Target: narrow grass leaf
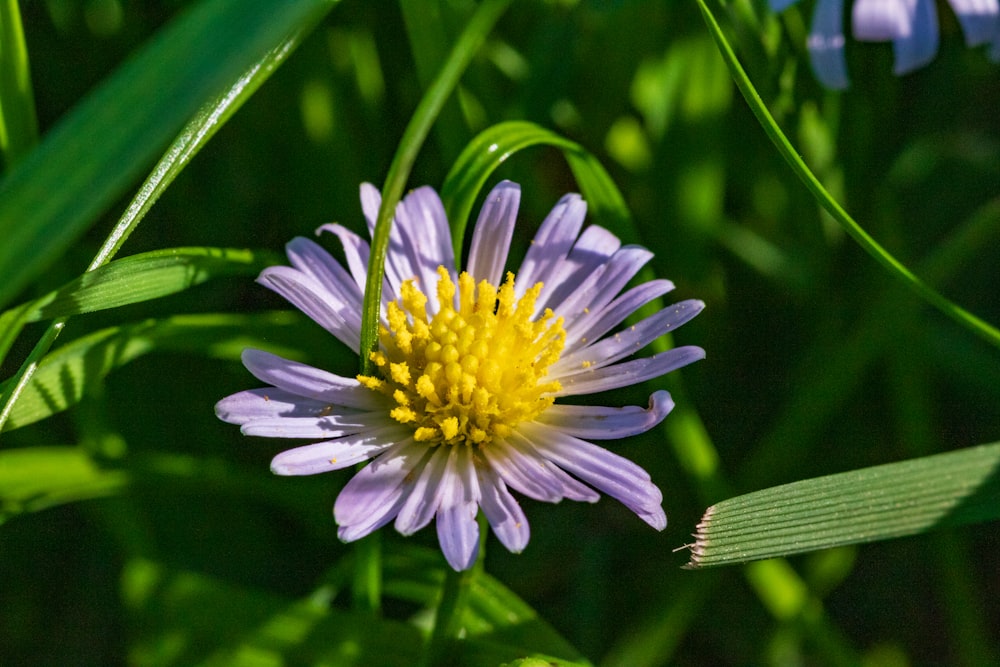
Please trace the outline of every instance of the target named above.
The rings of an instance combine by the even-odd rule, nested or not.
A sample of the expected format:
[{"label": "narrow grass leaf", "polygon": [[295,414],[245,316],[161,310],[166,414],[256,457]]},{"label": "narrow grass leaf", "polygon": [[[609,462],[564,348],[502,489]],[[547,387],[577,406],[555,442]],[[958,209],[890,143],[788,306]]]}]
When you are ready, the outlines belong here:
[{"label": "narrow grass leaf", "polygon": [[296,600],[255,587],[236,585],[231,582],[197,572],[174,569],[149,560],[133,559],[126,564],[122,578],[123,597],[128,617],[137,630],[132,638],[129,655],[139,664],[165,666],[200,665],[234,667],[294,664],[325,665],[377,665],[405,667],[416,664],[422,642],[419,632],[413,625],[394,620],[353,614],[307,599]]},{"label": "narrow grass leaf", "polygon": [[127,476],[121,471],[100,469],[83,449],[75,447],[48,446],[19,448],[0,452],[0,523],[18,514],[37,511],[61,504],[111,495],[119,491],[127,482]]},{"label": "narrow grass leaf", "polygon": [[[237,73],[222,86],[196,111],[153,170],[88,267],[89,272],[107,263],[117,252],[157,199],[200,149],[288,56],[308,33],[334,0],[312,0],[311,4],[302,8],[282,30],[276,33],[266,32],[267,38],[276,41],[256,43],[252,52],[257,56],[246,69]],[[53,321],[22,365],[0,402],[0,432],[4,429],[15,404],[35,371],[39,362],[58,337],[65,324],[64,318]],[[4,224],[4,183],[0,183],[0,231]],[[56,225],[61,231],[65,225],[62,219],[39,223]],[[45,237],[50,241],[57,236],[49,232]],[[0,265],[4,259],[0,249]],[[0,352],[5,354],[10,344]],[[237,62],[243,62],[240,53]],[[285,25],[276,20],[275,25]]]},{"label": "narrow grass leaf", "polygon": [[986,445],[792,483],[729,499],[707,509],[698,525],[688,567],[695,568],[738,563],[793,554],[849,544],[870,542],[1000,518],[1000,442]]},{"label": "narrow grass leaf", "polygon": [[[250,346],[267,349],[290,356],[296,356],[291,347],[295,337],[289,334],[301,320],[292,313],[265,313],[252,315],[209,314],[205,315],[182,315],[107,328],[75,340],[44,357],[31,380],[25,387],[3,430],[15,429],[41,420],[75,405],[88,392],[93,390],[112,371],[148,353],[159,350],[179,351],[219,358],[238,359],[243,349]],[[0,385],[0,394],[6,395],[13,383],[14,378]],[[280,347],[281,340],[289,340],[289,346]]]},{"label": "narrow grass leaf", "polygon": [[0,0],[0,153],[7,172],[33,149],[38,140],[38,128],[31,80],[28,54],[17,0]]},{"label": "narrow grass leaf", "polygon": [[839,204],[811,171],[776,122],[744,71],[715,18],[703,0],[697,0],[700,10],[726,64],[729,68],[733,79],[766,134],[781,155],[817,201],[831,216],[871,257],[923,299],[964,327],[996,346],[1000,348],[1000,330],[954,303],[926,283],[892,255],[868,234]]},{"label": "narrow grass leaf", "polygon": [[463,151],[447,175],[441,189],[441,194],[451,229],[456,256],[460,256],[466,228],[476,199],[491,174],[510,157],[520,151],[535,146],[550,146],[560,150],[577,180],[590,212],[603,223],[631,241],[636,240],[636,234],[628,208],[617,186],[597,159],[580,145],[534,123],[523,121],[510,121],[497,124],[483,131],[473,139]]},{"label": "narrow grass leaf", "polygon": [[48,266],[128,187],[199,108],[246,73],[270,51],[304,26],[309,25],[333,5],[333,0],[206,0],[179,16],[78,105],[44,137],[42,143],[0,182],[0,271],[0,303],[7,303]]},{"label": "narrow grass leaf", "polygon": [[29,322],[98,311],[146,301],[177,293],[215,278],[227,276],[254,275],[267,266],[280,261],[273,254],[226,248],[195,247],[191,248],[173,248],[143,253],[117,260],[80,276],[63,287],[33,302],[30,311],[23,316]]}]

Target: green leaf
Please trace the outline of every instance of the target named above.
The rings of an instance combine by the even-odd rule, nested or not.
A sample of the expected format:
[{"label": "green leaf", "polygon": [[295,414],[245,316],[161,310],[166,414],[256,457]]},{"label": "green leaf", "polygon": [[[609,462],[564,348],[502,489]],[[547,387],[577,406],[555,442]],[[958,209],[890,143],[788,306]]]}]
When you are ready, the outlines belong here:
[{"label": "green leaf", "polygon": [[[152,320],[104,329],[75,340],[44,357],[37,370],[14,406],[4,430],[25,426],[62,411],[75,404],[89,391],[101,383],[109,372],[139,357],[156,350],[182,351],[206,356],[237,359],[245,347],[260,347],[295,356],[290,348],[276,348],[274,341],[293,338],[289,333],[301,319],[293,312],[249,315],[180,315],[160,320]],[[13,378],[0,385],[0,394],[5,395],[12,385]]]},{"label": "green leaf", "polygon": [[38,130],[27,49],[17,0],[0,0],[0,153],[8,170],[20,161],[38,142]]},{"label": "green leaf", "polygon": [[119,491],[128,481],[125,472],[100,469],[81,448],[52,446],[14,449],[0,452],[0,523],[12,516],[20,513],[37,511],[61,504],[110,495]]},{"label": "green leaf", "polygon": [[697,527],[689,567],[696,568],[746,562],[850,544],[870,542],[1000,518],[1000,442],[966,449],[792,483],[729,499],[707,509]]},{"label": "green leaf", "polygon": [[37,299],[0,314],[0,361],[4,358],[25,323],[108,309],[141,302],[180,292],[214,278],[238,275],[253,275],[268,265],[281,261],[269,253],[257,253],[247,250],[212,248],[174,248],[140,254],[118,260],[82,275],[61,288]]},{"label": "green leaf", "polygon": [[[472,578],[461,620],[462,634],[465,638],[457,643],[458,664],[496,664],[515,660],[535,654],[554,656],[554,664],[589,664],[581,655],[524,601],[503,584],[486,573],[479,572]],[[435,608],[447,567],[438,551],[408,544],[398,545],[385,555],[385,596],[415,603],[431,609]]]},{"label": "green leaf", "polygon": [[266,77],[271,69],[257,65],[275,48],[313,24],[333,4],[333,0],[205,0],[173,21],[78,105],[45,138],[0,184],[0,276],[0,303],[7,303],[50,264],[127,188],[201,106],[250,72]]},{"label": "green leaf", "polygon": [[[424,642],[423,632],[415,625],[364,614],[346,613],[328,605],[329,585],[303,600],[292,600],[264,591],[236,585],[204,574],[169,569],[151,561],[136,559],[124,567],[122,593],[137,636],[131,652],[135,662],[151,665],[247,665],[270,664],[413,665],[419,662]],[[442,577],[440,554],[407,545],[393,556],[393,564],[387,572],[387,585],[394,590],[421,590],[419,603],[430,607],[437,589],[431,582]],[[587,665],[586,661],[550,656],[549,642],[529,649],[501,642],[502,637],[477,634],[461,641],[460,664],[498,664],[516,661],[544,660],[545,665]],[[527,618],[537,620],[537,615],[515,596],[489,577],[482,577],[486,585],[472,591],[473,597],[485,598],[497,610],[485,613],[498,626],[515,627]],[[419,583],[415,589],[406,585],[411,576]]]},{"label": "green leaf", "polygon": [[154,562],[136,559],[127,564],[122,575],[122,589],[134,634],[130,655],[134,663],[153,666],[218,665],[224,667],[297,664],[306,665],[378,665],[406,667],[417,663],[422,646],[422,637],[415,627],[398,621],[344,612],[330,607],[321,600],[294,600],[269,592],[235,584],[199,573],[169,569]]},{"label": "green leaf", "polygon": [[143,253],[117,260],[93,271],[85,273],[63,287],[29,304],[30,308],[22,317],[28,322],[92,312],[142,302],[180,292],[214,278],[227,276],[254,275],[267,266],[281,261],[269,253],[256,253],[249,250],[199,247],[195,248],[173,248]]},{"label": "green leaf", "polygon": [[524,121],[509,121],[487,128],[473,139],[458,158],[446,177],[441,189],[441,195],[451,228],[456,257],[461,256],[465,231],[476,199],[491,174],[512,155],[527,148],[542,145],[560,149],[580,187],[581,193],[588,203],[588,209],[593,216],[631,241],[637,237],[629,210],[617,186],[597,159],[580,145],[538,125]]},{"label": "green leaf", "polygon": [[696,0],[711,34],[736,84],[764,131],[778,152],[804,184],[816,200],[858,245],[872,257],[885,269],[923,299],[956,322],[995,346],[1000,347],[1000,330],[957,305],[927,284],[879,244],[839,204],[807,166],[799,153],[787,138],[769,111],[740,64],[715,18],[703,0]]}]

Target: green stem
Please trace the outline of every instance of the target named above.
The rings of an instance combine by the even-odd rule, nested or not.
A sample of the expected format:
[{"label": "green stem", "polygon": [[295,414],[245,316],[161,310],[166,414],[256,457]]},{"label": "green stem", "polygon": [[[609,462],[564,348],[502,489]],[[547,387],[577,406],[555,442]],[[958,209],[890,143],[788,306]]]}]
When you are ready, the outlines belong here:
[{"label": "green stem", "polygon": [[435,614],[435,623],[421,665],[425,667],[454,664],[453,643],[461,628],[461,622],[472,582],[484,571],[483,563],[485,555],[485,544],[490,526],[481,512],[478,518],[480,533],[479,551],[476,562],[469,570],[457,571],[447,568],[442,590],[442,596]]},{"label": "green stem", "polygon": [[381,567],[382,563],[381,534],[376,532],[362,539],[356,544],[355,555],[356,560],[352,585],[352,598],[355,609],[378,615],[381,608]]},{"label": "green stem", "polygon": [[378,347],[378,329],[384,268],[393,214],[402,194],[416,158],[436,118],[474,55],[512,0],[487,0],[479,6],[450,53],[442,69],[419,103],[402,137],[399,148],[394,156],[382,189],[382,199],[374,230],[367,274],[362,320],[360,354],[363,374],[375,372],[369,355]]},{"label": "green stem", "polygon": [[957,305],[933,289],[876,242],[830,195],[801,158],[773,118],[740,64],[717,22],[703,0],[697,0],[709,30],[738,88],[770,140],[795,173],[803,182],[816,200],[860,246],[880,264],[926,301],[946,315],[995,346],[1000,347],[1000,330]]}]

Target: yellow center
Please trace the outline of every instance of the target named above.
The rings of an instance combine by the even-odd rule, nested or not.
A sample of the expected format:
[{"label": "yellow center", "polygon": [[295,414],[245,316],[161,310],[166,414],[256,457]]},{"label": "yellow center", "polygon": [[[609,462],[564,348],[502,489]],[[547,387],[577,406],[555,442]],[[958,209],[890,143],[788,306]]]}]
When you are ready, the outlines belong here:
[{"label": "yellow center", "polygon": [[561,318],[556,318],[549,308],[537,321],[530,320],[542,283],[538,283],[515,301],[513,275],[509,273],[499,289],[485,280],[476,285],[472,277],[464,272],[459,276],[456,301],[456,286],[445,267],[439,267],[437,291],[440,310],[429,319],[426,309],[427,297],[410,279],[402,284],[400,300],[387,304],[387,325],[380,328],[381,350],[371,355],[382,377],[358,375],[361,384],[391,398],[395,403],[390,417],[414,428],[414,439],[432,444],[487,444],[494,438],[507,436],[518,423],[532,419],[553,403],[552,393],[561,389],[557,381],[541,382],[549,366],[558,359],[566,339]]}]

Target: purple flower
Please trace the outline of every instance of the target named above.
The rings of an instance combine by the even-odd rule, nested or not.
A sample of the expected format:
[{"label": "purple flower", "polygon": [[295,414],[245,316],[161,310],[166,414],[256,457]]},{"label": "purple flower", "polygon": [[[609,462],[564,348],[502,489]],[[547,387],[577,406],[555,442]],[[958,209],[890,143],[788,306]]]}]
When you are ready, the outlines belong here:
[{"label": "purple flower", "polygon": [[[939,38],[935,0],[855,0],[852,7],[852,29],[854,38],[860,41],[892,41],[894,52],[894,74],[906,74],[930,62],[937,53]],[[844,0],[817,0],[807,45],[816,77],[825,87],[844,90],[849,84],[844,53],[845,39],[843,23]],[[990,58],[1000,59],[1000,3],[996,0],[948,0],[964,32],[967,45],[972,48],[993,41]],[[799,0],[769,0],[772,11],[781,11]]]},{"label": "purple flower", "polygon": [[[582,229],[587,206],[578,195],[565,195],[543,222],[516,275],[504,272],[520,198],[519,185],[503,181],[489,194],[477,222],[465,271],[458,274],[444,208],[437,194],[428,186],[412,192],[398,205],[386,262],[379,350],[371,356],[378,373],[349,379],[259,350],[246,349],[242,362],[266,387],[233,394],[217,403],[216,414],[248,435],[310,439],[316,442],[279,453],[272,461],[272,472],[283,475],[306,475],[346,468],[371,459],[348,483],[335,501],[334,514],[342,541],[355,541],[393,520],[399,533],[410,535],[434,519],[443,553],[454,570],[470,568],[479,550],[477,514],[481,508],[498,539],[512,552],[520,552],[530,539],[528,521],[510,490],[547,503],[568,499],[595,502],[601,492],[614,497],[659,531],[666,526],[661,493],[642,468],[588,440],[617,439],[644,432],[658,424],[674,406],[667,391],[654,391],[647,408],[583,406],[555,403],[556,399],[617,389],[655,378],[705,357],[699,347],[680,347],[648,357],[626,360],[644,346],[693,318],[705,305],[697,300],[682,301],[628,326],[620,326],[629,315],[674,288],[668,280],[654,280],[624,289],[653,254],[639,246],[625,244],[599,225]],[[318,228],[337,235],[343,247],[346,268],[312,240],[297,237],[286,246],[291,266],[268,267],[257,280],[281,295],[357,353],[360,346],[360,316],[370,246],[363,239],[338,224]],[[371,233],[380,203],[379,191],[367,183],[361,187],[362,206]]]}]

